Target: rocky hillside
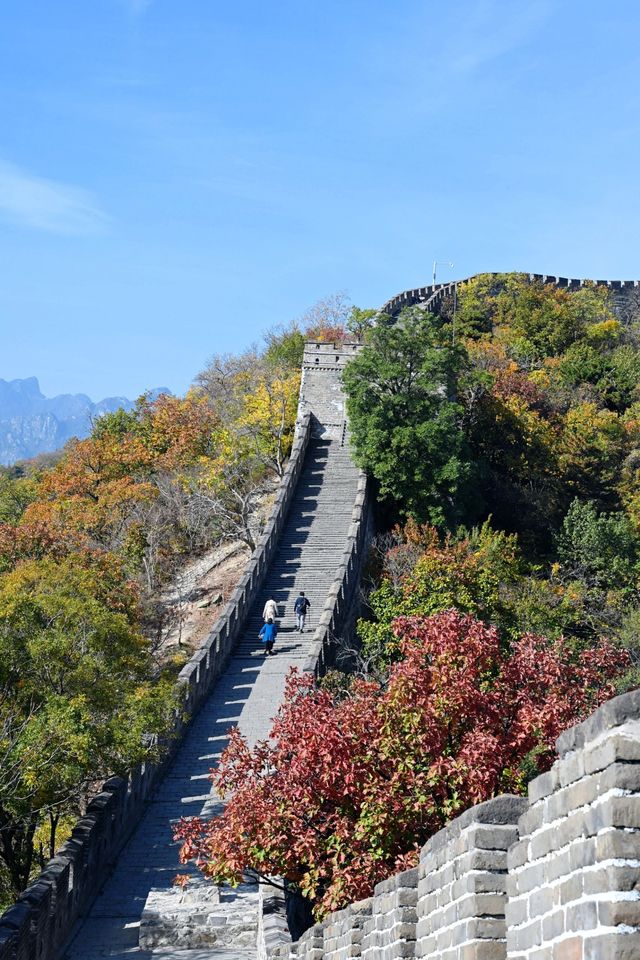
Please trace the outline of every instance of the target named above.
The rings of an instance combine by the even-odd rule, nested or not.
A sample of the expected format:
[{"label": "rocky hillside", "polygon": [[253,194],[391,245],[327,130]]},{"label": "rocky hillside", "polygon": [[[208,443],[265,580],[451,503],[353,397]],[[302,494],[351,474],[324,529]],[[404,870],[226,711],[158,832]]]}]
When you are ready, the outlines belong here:
[{"label": "rocky hillside", "polygon": [[[42,394],[37,377],[7,381],[0,379],[0,464],[9,465],[18,460],[31,458],[41,453],[54,451],[60,448],[73,436],[83,438],[89,435],[93,419],[107,412],[112,412],[120,408],[130,410],[135,404],[125,397],[110,397],[94,403],[86,394],[63,394],[49,399]],[[151,391],[151,397],[170,392],[166,387]]]}]

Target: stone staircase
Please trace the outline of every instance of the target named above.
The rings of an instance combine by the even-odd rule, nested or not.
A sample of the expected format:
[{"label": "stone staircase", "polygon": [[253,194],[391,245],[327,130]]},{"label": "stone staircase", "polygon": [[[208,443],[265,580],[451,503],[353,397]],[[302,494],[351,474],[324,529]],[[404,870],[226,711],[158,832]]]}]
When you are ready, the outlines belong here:
[{"label": "stone staircase", "polygon": [[[63,954],[65,960],[161,960],[236,960],[256,956],[254,929],[257,925],[257,894],[254,888],[221,892],[220,904],[214,902],[200,915],[197,908],[199,880],[193,885],[194,911],[167,907],[164,917],[162,904],[176,904],[173,876],[186,870],[178,864],[178,850],[171,837],[171,825],[182,816],[211,815],[220,809],[220,800],[211,792],[208,774],[225,747],[229,728],[237,725],[250,742],[267,737],[272,719],[283,697],[285,678],[291,666],[302,667],[309,655],[314,630],[344,550],[352,514],[359,473],[341,440],[312,439],[279,544],[227,669],[193,721],[173,763],[119,859],[115,869]],[[280,630],[273,657],[265,658],[258,636],[263,605],[272,596],[280,606]],[[306,634],[296,633],[292,601],[302,588],[312,603]],[[189,925],[196,934],[184,932],[169,916],[190,915]],[[154,947],[139,947],[141,918],[147,902],[142,941]],[[154,925],[163,929],[155,936]]]}]

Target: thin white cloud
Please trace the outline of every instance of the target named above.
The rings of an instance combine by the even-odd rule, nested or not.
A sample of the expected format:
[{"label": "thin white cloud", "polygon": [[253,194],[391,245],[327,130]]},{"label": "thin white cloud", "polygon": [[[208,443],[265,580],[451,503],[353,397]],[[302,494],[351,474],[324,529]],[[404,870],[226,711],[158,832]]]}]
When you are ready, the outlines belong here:
[{"label": "thin white cloud", "polygon": [[150,6],[153,0],[120,0],[130,14],[137,17],[143,15]]},{"label": "thin white cloud", "polygon": [[450,51],[449,68],[452,72],[463,74],[472,72],[484,64],[504,55],[526,42],[535,34],[550,16],[551,8],[549,0],[535,0],[524,5],[505,3],[500,0],[479,0],[469,12],[467,19],[461,23],[455,39],[455,44]]},{"label": "thin white cloud", "polygon": [[16,224],[47,232],[64,235],[87,235],[102,232],[109,222],[109,217],[101,208],[93,194],[84,189],[33,175],[12,164],[0,161],[0,217]]}]

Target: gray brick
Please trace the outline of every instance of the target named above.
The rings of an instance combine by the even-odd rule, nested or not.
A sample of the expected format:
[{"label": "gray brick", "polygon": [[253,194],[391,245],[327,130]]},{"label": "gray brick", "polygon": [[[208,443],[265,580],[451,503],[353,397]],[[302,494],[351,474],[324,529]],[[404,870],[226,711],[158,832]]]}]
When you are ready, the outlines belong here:
[{"label": "gray brick", "polygon": [[557,772],[553,767],[551,770],[537,777],[528,784],[528,793],[529,801],[532,805],[541,799],[550,795],[556,790],[559,782]]},{"label": "gray brick", "polygon": [[553,905],[553,889],[549,886],[545,885],[533,890],[529,899],[529,909],[532,917],[541,916],[549,911]]},{"label": "gray brick", "polygon": [[576,871],[560,884],[556,889],[557,902],[564,905],[581,898],[583,892],[584,878],[585,874],[581,871]]},{"label": "gray brick", "polygon": [[527,951],[534,947],[539,946],[542,941],[542,928],[540,919],[536,919],[529,923],[525,926],[514,931],[513,936],[513,941],[516,952],[521,951]]},{"label": "gray brick", "polygon": [[[547,869],[544,864],[536,863],[532,863],[521,870],[518,875],[517,880],[518,888],[519,892],[524,893],[543,886],[549,878],[547,875]],[[568,869],[568,856],[566,856],[566,863]]]},{"label": "gray brick", "polygon": [[507,857],[508,868],[510,871],[525,864],[529,858],[529,838],[516,841],[509,849]]},{"label": "gray brick", "polygon": [[528,898],[522,898],[517,900],[513,899],[507,901],[505,907],[505,912],[507,927],[512,927],[524,923],[528,918]]},{"label": "gray brick", "polygon": [[584,941],[584,960],[637,960],[640,955],[640,933],[615,934],[609,933],[601,936],[596,935],[586,937]]},{"label": "gray brick", "polygon": [[459,960],[505,960],[505,942],[488,940],[465,945],[461,947],[459,955]]},{"label": "gray brick", "polygon": [[640,891],[640,867],[632,866],[610,865],[595,871],[588,871],[584,873],[584,893],[588,895],[610,891]]},{"label": "gray brick", "polygon": [[581,778],[585,773],[585,762],[584,753],[581,749],[567,754],[556,764],[559,781],[561,786],[565,786]]},{"label": "gray brick", "polygon": [[630,900],[623,900],[619,901],[602,901],[597,904],[597,914],[600,924],[606,926],[615,926],[622,924],[631,927],[640,927],[640,900],[628,901]]},{"label": "gray brick", "polygon": [[603,741],[587,748],[584,756],[585,772],[590,773],[601,770],[618,761],[627,761],[640,762],[640,744],[637,740],[619,733],[612,733]]},{"label": "gray brick", "polygon": [[594,862],[611,859],[640,859],[640,831],[626,832],[619,830],[611,830],[595,838],[595,849]]},{"label": "gray brick", "polygon": [[564,911],[557,910],[552,913],[542,918],[542,933],[543,941],[551,941],[565,932]]},{"label": "gray brick", "polygon": [[598,909],[596,904],[592,902],[585,902],[576,904],[569,904],[566,909],[566,927],[567,931],[586,931],[594,929],[598,923]]},{"label": "gray brick", "polygon": [[625,790],[630,790],[636,793],[640,793],[640,763],[622,762],[615,762],[593,777],[597,784],[601,794],[613,788],[617,788]]},{"label": "gray brick", "polygon": [[580,841],[576,842],[572,844],[569,852],[570,871],[576,871],[585,867],[593,865],[597,859],[597,838],[593,837],[588,837]]}]

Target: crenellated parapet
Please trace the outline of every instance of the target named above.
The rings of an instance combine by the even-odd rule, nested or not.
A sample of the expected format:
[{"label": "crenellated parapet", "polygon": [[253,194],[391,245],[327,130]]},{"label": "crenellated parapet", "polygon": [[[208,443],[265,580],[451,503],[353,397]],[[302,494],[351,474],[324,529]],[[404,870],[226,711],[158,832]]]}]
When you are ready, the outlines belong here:
[{"label": "crenellated parapet", "polygon": [[361,343],[351,342],[330,343],[319,341],[307,341],[304,349],[298,418],[310,414],[312,435],[344,441],[346,436],[346,418],[345,397],[342,386],[342,373],[346,365],[357,353],[361,347]]},{"label": "crenellated parapet", "polygon": [[468,810],[429,840],[421,850],[418,867],[392,877],[376,886],[371,897],[328,916],[287,949],[280,942],[276,956],[321,960],[421,958],[425,960],[637,960],[640,956],[640,691],[634,691],[607,702],[582,723],[566,731],[557,742],[558,759],[550,770],[529,783],[528,797],[500,796]]},{"label": "crenellated parapet", "polygon": [[[580,279],[534,273],[522,274],[531,283],[539,283],[575,291],[591,283],[606,287],[611,291],[615,310],[624,320],[629,312],[640,312],[640,280],[594,280]],[[405,307],[421,305],[437,314],[440,307],[445,300],[453,295],[456,288],[482,275],[497,277],[503,275],[496,272],[485,274],[480,274],[444,284],[429,285],[403,291],[390,299],[380,308],[382,312],[394,317]]]}]

